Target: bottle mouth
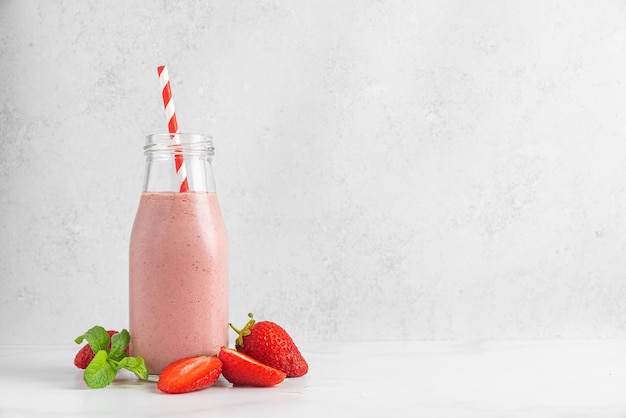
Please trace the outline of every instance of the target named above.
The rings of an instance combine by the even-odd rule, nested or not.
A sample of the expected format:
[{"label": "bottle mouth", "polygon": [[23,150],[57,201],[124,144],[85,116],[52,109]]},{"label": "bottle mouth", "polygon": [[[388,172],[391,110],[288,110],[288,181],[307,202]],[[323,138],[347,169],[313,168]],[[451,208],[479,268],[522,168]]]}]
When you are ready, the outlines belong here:
[{"label": "bottle mouth", "polygon": [[151,153],[156,151],[179,152],[185,152],[204,153],[210,156],[214,156],[213,137],[204,134],[184,133],[156,133],[147,135],[145,139],[144,153]]}]

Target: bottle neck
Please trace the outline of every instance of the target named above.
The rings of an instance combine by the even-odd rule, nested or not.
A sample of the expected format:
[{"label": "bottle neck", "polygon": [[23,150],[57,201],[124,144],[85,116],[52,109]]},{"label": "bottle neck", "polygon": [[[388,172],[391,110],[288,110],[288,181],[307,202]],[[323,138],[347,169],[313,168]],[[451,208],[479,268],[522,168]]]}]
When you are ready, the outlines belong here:
[{"label": "bottle neck", "polygon": [[154,134],[146,137],[146,143],[144,150],[146,159],[143,192],[216,192],[211,162],[213,154],[212,138],[203,135],[191,134]]}]

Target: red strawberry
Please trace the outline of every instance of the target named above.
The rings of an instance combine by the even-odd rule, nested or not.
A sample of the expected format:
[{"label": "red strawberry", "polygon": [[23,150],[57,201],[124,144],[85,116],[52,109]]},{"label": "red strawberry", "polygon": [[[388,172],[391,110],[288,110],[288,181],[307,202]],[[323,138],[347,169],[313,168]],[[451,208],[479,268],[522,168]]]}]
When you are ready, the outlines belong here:
[{"label": "red strawberry", "polygon": [[75,357],[74,362],[75,366],[82,369],[86,369],[90,362],[91,362],[95,355],[89,344],[87,344],[79,350]]},{"label": "red strawberry", "polygon": [[[95,354],[89,345],[90,344],[86,344],[86,345],[82,347],[76,355],[74,361],[75,366],[82,369],[86,369],[86,368],[92,360],[94,358]],[[118,333],[118,331],[112,330],[107,330],[110,337],[113,335]],[[111,349],[111,344],[109,344],[108,349]],[[128,354],[128,347],[125,352]]]},{"label": "red strawberry", "polygon": [[225,379],[236,386],[258,386],[265,387],[275,385],[283,381],[287,377],[284,372],[261,363],[254,359],[236,350],[223,347],[220,351],[219,358],[223,364],[222,373]]},{"label": "red strawberry", "polygon": [[209,357],[205,356],[196,356],[181,359],[173,362],[166,366],[159,376],[157,387],[163,392],[172,394],[189,392],[204,389],[214,384],[221,374],[222,368],[222,363],[217,356],[213,356]]},{"label": "red strawberry", "polygon": [[230,325],[239,335],[236,341],[236,349],[264,364],[282,371],[286,373],[287,377],[298,377],[308,373],[308,365],[293,341],[284,329],[275,323],[268,321],[257,322],[253,319],[253,315],[249,314],[250,320],[241,331]]}]

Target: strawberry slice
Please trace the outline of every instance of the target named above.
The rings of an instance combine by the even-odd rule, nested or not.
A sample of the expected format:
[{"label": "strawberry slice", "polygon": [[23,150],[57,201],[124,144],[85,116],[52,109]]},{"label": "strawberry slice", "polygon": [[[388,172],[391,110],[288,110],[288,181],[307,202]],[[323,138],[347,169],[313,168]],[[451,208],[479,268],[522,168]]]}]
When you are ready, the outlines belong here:
[{"label": "strawberry slice", "polygon": [[172,394],[189,392],[204,389],[214,384],[221,374],[222,368],[222,362],[215,356],[197,356],[180,359],[171,363],[165,367],[159,376],[157,387],[163,392]]},{"label": "strawberry slice", "polygon": [[223,364],[222,373],[225,379],[236,386],[259,386],[263,387],[272,386],[282,382],[286,378],[286,374],[279,370],[266,365],[258,361],[247,355],[232,349],[224,347],[220,350],[219,357]]}]

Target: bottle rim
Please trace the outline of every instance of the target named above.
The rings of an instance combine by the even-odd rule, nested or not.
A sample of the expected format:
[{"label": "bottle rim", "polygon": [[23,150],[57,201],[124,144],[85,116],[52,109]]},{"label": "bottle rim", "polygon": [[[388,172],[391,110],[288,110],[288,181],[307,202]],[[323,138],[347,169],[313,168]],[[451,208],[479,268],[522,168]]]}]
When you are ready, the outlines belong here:
[{"label": "bottle rim", "polygon": [[186,151],[205,152],[210,155],[214,155],[213,138],[209,135],[193,133],[153,133],[145,136],[144,152],[161,151]]}]

